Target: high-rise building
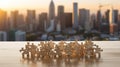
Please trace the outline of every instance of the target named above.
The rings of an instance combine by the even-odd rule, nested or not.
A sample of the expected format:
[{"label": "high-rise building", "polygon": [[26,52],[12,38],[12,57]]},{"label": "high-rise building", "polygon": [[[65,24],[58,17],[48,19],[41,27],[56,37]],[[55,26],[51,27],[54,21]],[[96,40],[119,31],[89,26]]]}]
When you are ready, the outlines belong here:
[{"label": "high-rise building", "polygon": [[10,21],[10,28],[16,30],[18,27],[17,23],[18,25],[18,20],[19,12],[20,11],[16,10],[11,12]]},{"label": "high-rise building", "polygon": [[109,25],[109,16],[110,10],[108,9],[105,13],[105,20]]},{"label": "high-rise building", "polygon": [[49,7],[49,20],[51,20],[55,19],[55,8],[53,0],[51,0]]},{"label": "high-rise building", "polygon": [[118,31],[120,31],[120,13],[118,16]]},{"label": "high-rise building", "polygon": [[35,27],[36,19],[36,14],[35,10],[27,10],[27,14],[26,21],[28,26],[27,27],[27,31],[30,32],[34,31],[36,26]]},{"label": "high-rise building", "polygon": [[46,26],[47,22],[47,13],[41,13],[39,16],[39,20],[38,29],[40,32],[44,32],[46,28],[47,24]]},{"label": "high-rise building", "polygon": [[[101,33],[108,34],[110,33],[110,23],[109,19],[110,11],[108,8],[107,11],[106,11],[104,16],[102,18],[101,28],[99,29],[101,29]],[[104,29],[104,30],[103,31],[103,29]]]},{"label": "high-rise building", "polygon": [[113,10],[114,16],[114,21],[117,25],[118,23],[118,12],[120,12],[116,9],[115,11],[115,9]]},{"label": "high-rise building", "polygon": [[111,8],[109,14],[109,23],[111,24],[115,23],[114,19],[114,15],[113,8]]},{"label": "high-rise building", "polygon": [[90,26],[90,13],[88,9],[86,9],[82,8],[84,9],[79,9],[79,22],[81,23],[79,23],[81,27],[87,31],[89,31],[91,29]]},{"label": "high-rise building", "polygon": [[24,20],[24,16],[21,14],[19,14],[18,17],[17,23],[18,21],[17,26],[19,30],[21,30],[25,31],[26,27],[26,24]]},{"label": "high-rise building", "polygon": [[25,30],[25,26],[26,28],[25,24],[24,17],[21,13],[20,15],[18,10],[14,10],[16,11],[12,11],[10,16],[9,19],[10,25],[10,29],[15,30],[19,30],[17,29],[21,30]]},{"label": "high-rise building", "polygon": [[119,32],[118,29],[119,31],[118,27],[119,29],[118,25],[119,27],[118,19],[118,15],[119,11],[116,9],[113,10],[114,15],[114,19],[115,27],[115,33],[117,33]]},{"label": "high-rise building", "polygon": [[117,25],[115,22],[115,13],[113,7],[111,7],[109,16],[109,20],[110,24],[109,22],[110,26],[110,34],[112,35],[118,32],[117,28],[118,30]]},{"label": "high-rise building", "polygon": [[58,19],[58,23],[60,23],[61,29],[61,30],[65,29],[65,25],[63,15],[64,17],[64,6],[60,5],[59,7],[58,5],[58,15],[57,13]]},{"label": "high-rise building", "polygon": [[36,18],[36,14],[35,10],[27,10],[27,23],[34,23],[34,22],[30,20],[35,20]]},{"label": "high-rise building", "polygon": [[90,18],[90,22],[91,26],[90,24],[91,28],[92,29],[96,30],[96,15],[94,14],[92,14]]},{"label": "high-rise building", "polygon": [[96,26],[96,30],[101,31],[102,18],[102,15],[100,10],[98,10],[97,15],[97,21]]},{"label": "high-rise building", "polygon": [[60,18],[64,13],[64,6],[60,5],[59,7],[58,5],[58,18]]},{"label": "high-rise building", "polygon": [[6,25],[7,21],[7,15],[6,11],[4,11],[0,9],[0,30],[6,30],[7,26],[6,27],[7,23]]},{"label": "high-rise building", "polygon": [[79,25],[78,24],[78,4],[77,3],[73,3],[73,28],[77,29]]},{"label": "high-rise building", "polygon": [[72,26],[72,13],[66,13],[68,12],[64,13],[64,17],[62,18],[64,18],[65,28],[71,28]]}]

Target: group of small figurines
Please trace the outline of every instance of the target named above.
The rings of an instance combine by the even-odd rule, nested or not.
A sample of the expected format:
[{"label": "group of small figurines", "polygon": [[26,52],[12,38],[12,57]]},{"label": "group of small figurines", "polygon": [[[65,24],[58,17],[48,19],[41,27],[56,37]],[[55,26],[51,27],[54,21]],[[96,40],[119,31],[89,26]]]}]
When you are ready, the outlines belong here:
[{"label": "group of small figurines", "polygon": [[22,51],[22,58],[30,59],[32,60],[39,59],[37,60],[42,59],[53,58],[51,59],[60,58],[70,58],[68,59],[77,58],[97,58],[95,57],[100,58],[101,54],[101,51],[103,51],[98,45],[94,44],[91,40],[87,40],[83,43],[84,42],[79,43],[76,39],[76,41],[69,42],[61,41],[57,43],[56,43],[53,41],[39,41],[41,42],[37,45],[34,45],[34,43],[29,44],[31,43],[27,42],[27,45],[26,43],[25,48],[21,48],[20,51],[21,53]]}]

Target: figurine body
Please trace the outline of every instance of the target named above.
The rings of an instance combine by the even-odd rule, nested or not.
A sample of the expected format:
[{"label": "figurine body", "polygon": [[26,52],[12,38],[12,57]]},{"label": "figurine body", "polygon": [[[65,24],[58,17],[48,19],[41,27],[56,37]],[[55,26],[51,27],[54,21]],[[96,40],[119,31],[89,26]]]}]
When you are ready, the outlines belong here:
[{"label": "figurine body", "polygon": [[22,58],[33,59],[31,60],[39,59],[43,59],[54,58],[52,59],[57,58],[69,58],[67,59],[76,58],[96,58],[96,57],[100,58],[101,56],[101,51],[103,51],[99,46],[95,44],[91,41],[90,40],[86,40],[85,43],[81,42],[83,43],[79,43],[76,39],[76,41],[68,43],[67,43],[63,41],[61,41],[57,44],[52,41],[44,41],[46,42],[41,41],[39,45],[38,43],[38,46],[34,45],[34,43],[31,44],[31,46],[29,42],[27,42],[27,45],[26,43],[25,48],[21,48],[20,52],[22,52]]}]

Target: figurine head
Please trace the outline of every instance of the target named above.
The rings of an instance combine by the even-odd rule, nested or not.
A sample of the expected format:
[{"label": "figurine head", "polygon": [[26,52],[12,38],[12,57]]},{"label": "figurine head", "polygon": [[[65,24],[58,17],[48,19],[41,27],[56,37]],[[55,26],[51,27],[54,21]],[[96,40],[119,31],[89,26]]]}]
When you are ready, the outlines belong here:
[{"label": "figurine head", "polygon": [[28,45],[31,43],[27,42],[27,46]]},{"label": "figurine head", "polygon": [[31,44],[34,45],[34,43]]}]

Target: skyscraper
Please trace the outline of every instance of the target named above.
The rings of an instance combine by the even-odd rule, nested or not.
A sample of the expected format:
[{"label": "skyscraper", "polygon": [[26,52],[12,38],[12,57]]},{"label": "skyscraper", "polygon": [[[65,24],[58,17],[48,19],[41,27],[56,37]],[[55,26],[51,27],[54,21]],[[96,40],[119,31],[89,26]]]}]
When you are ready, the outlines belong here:
[{"label": "skyscraper", "polygon": [[44,22],[47,22],[47,13],[41,13],[39,16],[39,20],[38,29],[40,32],[44,32],[46,28],[45,29],[46,24],[45,26],[46,23]]},{"label": "skyscraper", "polygon": [[114,16],[114,21],[117,25],[118,23],[118,12],[120,12],[116,9],[113,10]]},{"label": "skyscraper", "polygon": [[10,20],[11,24],[10,22],[11,26],[10,28],[13,29],[17,29],[18,27],[17,23],[18,25],[18,20],[19,12],[20,11],[16,10],[11,12]]},{"label": "skyscraper", "polygon": [[60,5],[59,7],[58,5],[58,15],[57,13],[58,21],[59,25],[60,23],[61,29],[62,31],[65,27],[64,18],[63,19],[64,11],[64,6]]},{"label": "skyscraper", "polygon": [[90,13],[88,9],[86,9],[82,8],[84,9],[79,9],[79,16],[80,26],[87,31],[89,31],[91,29],[90,26],[91,28],[90,23]]},{"label": "skyscraper", "polygon": [[106,10],[105,15],[102,16],[102,21],[101,26],[100,30],[101,28],[101,33],[108,34],[109,34],[110,29],[109,31],[110,26],[109,23],[110,23],[109,20],[109,16],[110,10],[108,8],[107,11]]},{"label": "skyscraper", "polygon": [[110,24],[109,23],[109,18],[110,10],[108,9],[105,13],[105,19],[106,23]]},{"label": "skyscraper", "polygon": [[75,1],[75,3],[73,3],[73,25],[74,23],[73,28],[77,29],[79,25],[78,24],[78,5]]},{"label": "skyscraper", "polygon": [[114,14],[112,6],[110,9],[109,16],[109,23],[111,24],[115,23],[114,20]]},{"label": "skyscraper", "polygon": [[60,5],[59,7],[58,5],[58,18],[59,18],[63,15],[64,11],[64,6]]},{"label": "skyscraper", "polygon": [[19,30],[21,30],[25,31],[26,24],[24,20],[24,15],[20,14],[19,13],[18,18],[17,22],[18,20],[17,26]]},{"label": "skyscraper", "polygon": [[4,30],[8,27],[6,26],[7,24],[7,12],[3,10],[0,9],[0,30]]},{"label": "skyscraper", "polygon": [[90,17],[90,21],[91,29],[95,29],[96,31],[96,14],[92,14]]},{"label": "skyscraper", "polygon": [[98,10],[97,15],[97,21],[96,26],[96,30],[101,31],[102,18],[101,12],[102,11]]},{"label": "skyscraper", "polygon": [[27,10],[27,22],[30,23],[35,23],[32,21],[36,19],[36,14],[35,10]]},{"label": "skyscraper", "polygon": [[72,26],[72,13],[64,13],[64,17],[62,18],[64,18],[65,28],[71,28]]},{"label": "skyscraper", "polygon": [[120,30],[120,13],[118,16],[118,30]]},{"label": "skyscraper", "polygon": [[27,10],[27,14],[26,21],[28,26],[27,27],[27,31],[30,32],[34,31],[35,27],[36,19],[36,14],[35,10]]},{"label": "skyscraper", "polygon": [[53,0],[51,0],[51,2],[49,6],[49,20],[51,20],[55,19],[55,8]]},{"label": "skyscraper", "polygon": [[112,35],[116,33],[117,33],[118,29],[117,31],[117,24],[115,22],[115,13],[113,7],[111,7],[110,12],[109,18],[110,24],[110,34]]}]

